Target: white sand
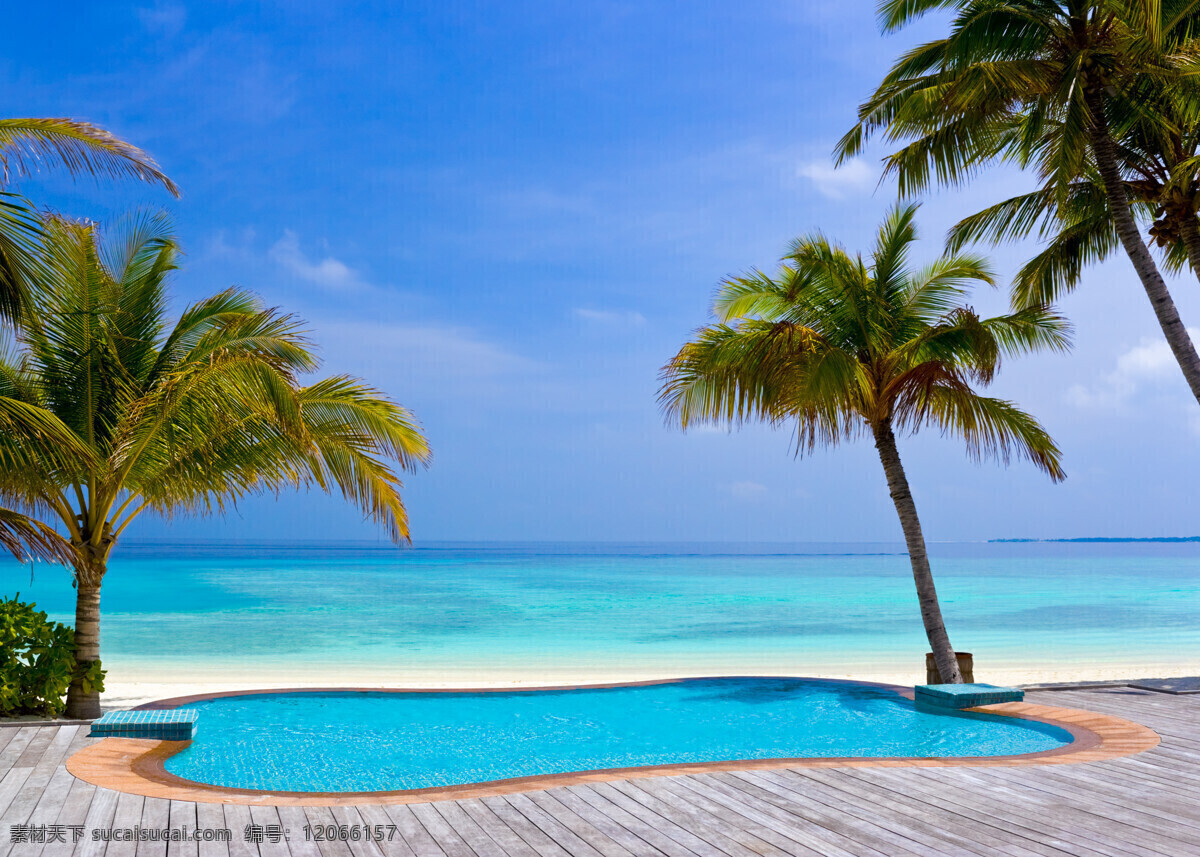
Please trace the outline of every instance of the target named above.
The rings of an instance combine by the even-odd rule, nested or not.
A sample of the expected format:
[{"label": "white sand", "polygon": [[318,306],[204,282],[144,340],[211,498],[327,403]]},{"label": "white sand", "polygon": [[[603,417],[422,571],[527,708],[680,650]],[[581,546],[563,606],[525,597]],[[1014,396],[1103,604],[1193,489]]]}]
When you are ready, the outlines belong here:
[{"label": "white sand", "polygon": [[[718,675],[772,675],[855,680],[912,686],[924,682],[924,672],[875,672],[857,671],[852,674],[831,671],[757,668],[748,671],[745,664],[729,664],[728,668],[692,669],[609,668],[515,669],[506,672],[471,667],[433,672],[426,670],[398,671],[387,674],[348,669],[304,669],[198,673],[190,669],[187,676],[164,674],[163,669],[132,676],[110,677],[102,700],[104,709],[125,708],[171,697],[239,690],[310,687],[401,688],[520,688],[581,685]],[[1154,664],[1064,664],[1060,666],[1025,668],[1018,665],[999,665],[982,670],[977,662],[975,680],[1007,686],[1065,682],[1101,682],[1200,675],[1200,662],[1165,662]]]}]

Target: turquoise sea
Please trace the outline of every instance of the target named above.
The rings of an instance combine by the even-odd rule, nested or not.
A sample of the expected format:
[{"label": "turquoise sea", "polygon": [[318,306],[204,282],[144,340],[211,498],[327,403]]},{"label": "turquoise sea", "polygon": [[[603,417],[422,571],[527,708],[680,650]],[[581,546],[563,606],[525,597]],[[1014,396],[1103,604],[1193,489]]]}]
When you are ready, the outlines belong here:
[{"label": "turquoise sea", "polygon": [[[111,682],[294,675],[386,683],[476,673],[516,679],[532,674],[621,676],[730,674],[878,675],[919,670],[925,648],[907,557],[899,544],[570,544],[428,543],[403,551],[381,542],[302,544],[121,544],[103,588],[103,651]],[[1127,672],[1128,676],[1196,672],[1200,657],[1200,544],[1124,543],[935,544],[930,548],[951,638],[958,649],[973,652],[984,681],[992,670]],[[73,593],[67,571],[43,565],[28,567],[0,564],[0,593],[34,600],[61,621],[73,617]]]}]

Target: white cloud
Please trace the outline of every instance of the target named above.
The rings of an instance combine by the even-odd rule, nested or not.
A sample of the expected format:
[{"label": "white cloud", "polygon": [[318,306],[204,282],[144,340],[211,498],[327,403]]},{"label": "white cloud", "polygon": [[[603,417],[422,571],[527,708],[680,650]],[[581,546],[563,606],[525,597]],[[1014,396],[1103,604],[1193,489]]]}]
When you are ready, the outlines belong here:
[{"label": "white cloud", "polygon": [[879,179],[874,170],[862,158],[854,158],[837,167],[827,160],[814,160],[801,165],[797,170],[797,175],[813,182],[819,193],[828,198],[840,200],[850,196],[863,194],[873,189]]},{"label": "white cloud", "polygon": [[341,261],[331,256],[316,260],[312,259],[301,249],[297,235],[290,230],[285,230],[283,235],[268,251],[269,257],[283,268],[303,279],[328,289],[341,291],[362,289],[367,285],[356,271]]},{"label": "white cloud", "polygon": [[767,486],[757,482],[747,480],[733,483],[730,487],[730,492],[734,498],[741,500],[756,500],[765,496],[768,492]]},{"label": "white cloud", "polygon": [[602,310],[587,308],[574,308],[573,315],[578,318],[590,322],[606,325],[629,327],[640,326],[646,324],[646,319],[641,313],[634,311],[624,311]]},{"label": "white cloud", "polygon": [[[1139,344],[1128,349],[1119,355],[1114,370],[1101,377],[1098,382],[1090,386],[1074,385],[1067,390],[1067,402],[1080,407],[1105,408],[1118,408],[1142,390],[1158,385],[1164,381],[1182,378],[1177,363],[1165,339],[1143,339]],[[1193,341],[1200,341],[1200,329],[1189,328],[1188,332]]]}]

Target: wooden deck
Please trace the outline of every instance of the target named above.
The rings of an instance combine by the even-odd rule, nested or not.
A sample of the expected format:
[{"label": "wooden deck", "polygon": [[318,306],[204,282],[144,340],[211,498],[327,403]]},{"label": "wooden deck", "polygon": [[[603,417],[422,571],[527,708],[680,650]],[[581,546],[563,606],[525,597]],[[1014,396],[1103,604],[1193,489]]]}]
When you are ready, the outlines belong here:
[{"label": "wooden deck", "polygon": [[[1200,696],[1177,696],[1125,688],[1029,692],[1029,702],[1093,710],[1140,722],[1161,734],[1162,745],[1139,755],[1105,761],[1053,766],[942,768],[812,768],[770,771],[744,771],[612,781],[476,799],[386,806],[284,807],[194,803],[118,793],[75,779],[63,765],[71,754],[92,742],[83,726],[0,728],[0,857],[410,857],[543,857],[573,855],[592,857],[754,857],[760,855],[923,857],[945,855],[1159,855],[1165,857],[1200,855]],[[229,842],[96,841],[93,830],[185,828],[230,830]],[[385,841],[310,841],[303,830],[330,825],[369,826],[384,833]],[[39,840],[13,842],[13,833]]]}]

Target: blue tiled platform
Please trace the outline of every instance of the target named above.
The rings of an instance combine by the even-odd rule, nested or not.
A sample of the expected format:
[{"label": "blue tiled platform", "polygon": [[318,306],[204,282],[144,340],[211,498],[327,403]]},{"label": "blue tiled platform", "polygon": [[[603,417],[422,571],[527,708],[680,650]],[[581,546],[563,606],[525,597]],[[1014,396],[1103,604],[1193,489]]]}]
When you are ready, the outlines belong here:
[{"label": "blue tiled platform", "polygon": [[1024,691],[1017,688],[1001,687],[979,683],[943,684],[915,686],[915,702],[943,708],[962,709],[985,705],[1007,702],[1019,702],[1024,700]]},{"label": "blue tiled platform", "polygon": [[121,737],[179,741],[192,740],[199,714],[196,710],[161,710],[110,711],[93,722],[89,737]]}]

